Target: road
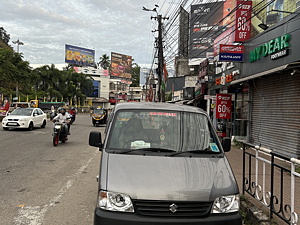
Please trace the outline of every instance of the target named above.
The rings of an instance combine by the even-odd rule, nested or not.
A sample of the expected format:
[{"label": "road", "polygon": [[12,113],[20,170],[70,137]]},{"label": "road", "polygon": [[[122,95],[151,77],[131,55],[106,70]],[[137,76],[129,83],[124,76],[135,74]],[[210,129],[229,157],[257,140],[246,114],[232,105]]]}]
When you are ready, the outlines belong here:
[{"label": "road", "polygon": [[52,146],[52,123],[48,121],[46,128],[37,128],[32,131],[22,130],[14,130],[4,131],[1,127],[0,134],[0,217],[0,225],[51,225],[56,224],[65,225],[69,224],[76,225],[91,225],[93,222],[93,213],[96,202],[97,188],[96,177],[99,171],[99,162],[101,154],[97,148],[88,146],[88,139],[90,131],[99,130],[104,136],[104,126],[100,127],[92,127],[91,120],[89,114],[77,114],[76,121],[71,127],[71,134],[68,141],[62,145],[61,141],[57,147]]}]

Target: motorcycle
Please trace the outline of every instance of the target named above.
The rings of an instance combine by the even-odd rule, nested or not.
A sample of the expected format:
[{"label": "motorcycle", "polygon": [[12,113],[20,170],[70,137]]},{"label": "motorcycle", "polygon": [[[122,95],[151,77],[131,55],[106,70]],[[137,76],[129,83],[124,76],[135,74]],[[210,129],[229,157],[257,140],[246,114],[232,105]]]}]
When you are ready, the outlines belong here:
[{"label": "motorcycle", "polygon": [[64,143],[68,140],[67,135],[67,133],[65,131],[65,123],[57,122],[58,121],[54,122],[53,132],[52,136],[53,134],[53,145],[56,147],[58,144],[60,140],[63,144]]},{"label": "motorcycle", "polygon": [[71,117],[70,124],[73,124],[74,123],[76,118],[75,114],[70,114],[70,119]]},{"label": "motorcycle", "polygon": [[76,117],[76,113],[77,113],[75,109],[73,109],[69,111],[70,116],[71,120],[70,119],[70,124],[73,124],[75,121]]}]

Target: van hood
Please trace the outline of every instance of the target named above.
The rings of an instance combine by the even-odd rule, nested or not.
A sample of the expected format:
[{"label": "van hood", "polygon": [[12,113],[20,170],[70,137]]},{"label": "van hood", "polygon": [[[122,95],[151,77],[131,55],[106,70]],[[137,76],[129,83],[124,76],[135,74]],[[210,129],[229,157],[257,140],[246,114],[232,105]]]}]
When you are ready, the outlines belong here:
[{"label": "van hood", "polygon": [[133,199],[192,201],[214,201],[216,197],[235,194],[238,194],[238,188],[233,174],[229,164],[225,156],[220,158],[215,156],[207,158],[197,157],[192,158],[186,157],[174,157],[133,155],[109,154],[107,171],[106,190],[127,194]]}]

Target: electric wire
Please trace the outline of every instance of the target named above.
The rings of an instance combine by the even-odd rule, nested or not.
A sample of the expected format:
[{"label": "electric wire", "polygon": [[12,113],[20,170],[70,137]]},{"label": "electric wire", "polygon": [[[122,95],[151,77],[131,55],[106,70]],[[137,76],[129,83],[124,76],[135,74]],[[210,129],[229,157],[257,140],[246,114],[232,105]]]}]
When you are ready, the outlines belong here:
[{"label": "electric wire", "polygon": [[[252,16],[251,17],[251,18],[259,13],[275,1],[276,0],[273,0],[267,3],[267,4],[263,6]],[[171,57],[175,57],[176,54],[175,52],[170,56],[169,57],[173,58]],[[236,11],[236,9],[237,7],[231,11],[231,14]],[[172,62],[175,60],[173,59],[169,60],[166,62]],[[254,8],[254,10],[256,6],[257,7],[263,2],[261,2],[255,6]],[[237,29],[233,29],[233,31],[228,35],[230,35]],[[222,19],[218,24],[225,19],[226,18],[222,18]],[[230,23],[234,23],[235,22],[235,18],[234,20]],[[206,32],[201,36],[203,36],[208,32]],[[212,47],[215,45],[210,45],[210,47]],[[203,52],[207,51],[205,50],[201,51]]]}]

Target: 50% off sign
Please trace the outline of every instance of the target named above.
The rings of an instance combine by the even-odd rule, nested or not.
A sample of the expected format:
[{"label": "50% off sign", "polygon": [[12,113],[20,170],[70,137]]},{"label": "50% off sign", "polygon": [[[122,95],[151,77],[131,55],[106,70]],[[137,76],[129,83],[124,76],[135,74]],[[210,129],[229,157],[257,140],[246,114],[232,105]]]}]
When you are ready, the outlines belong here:
[{"label": "50% off sign", "polygon": [[232,98],[233,97],[229,94],[217,94],[216,97],[216,118],[221,119],[231,119],[231,108],[232,102],[231,104]]}]

